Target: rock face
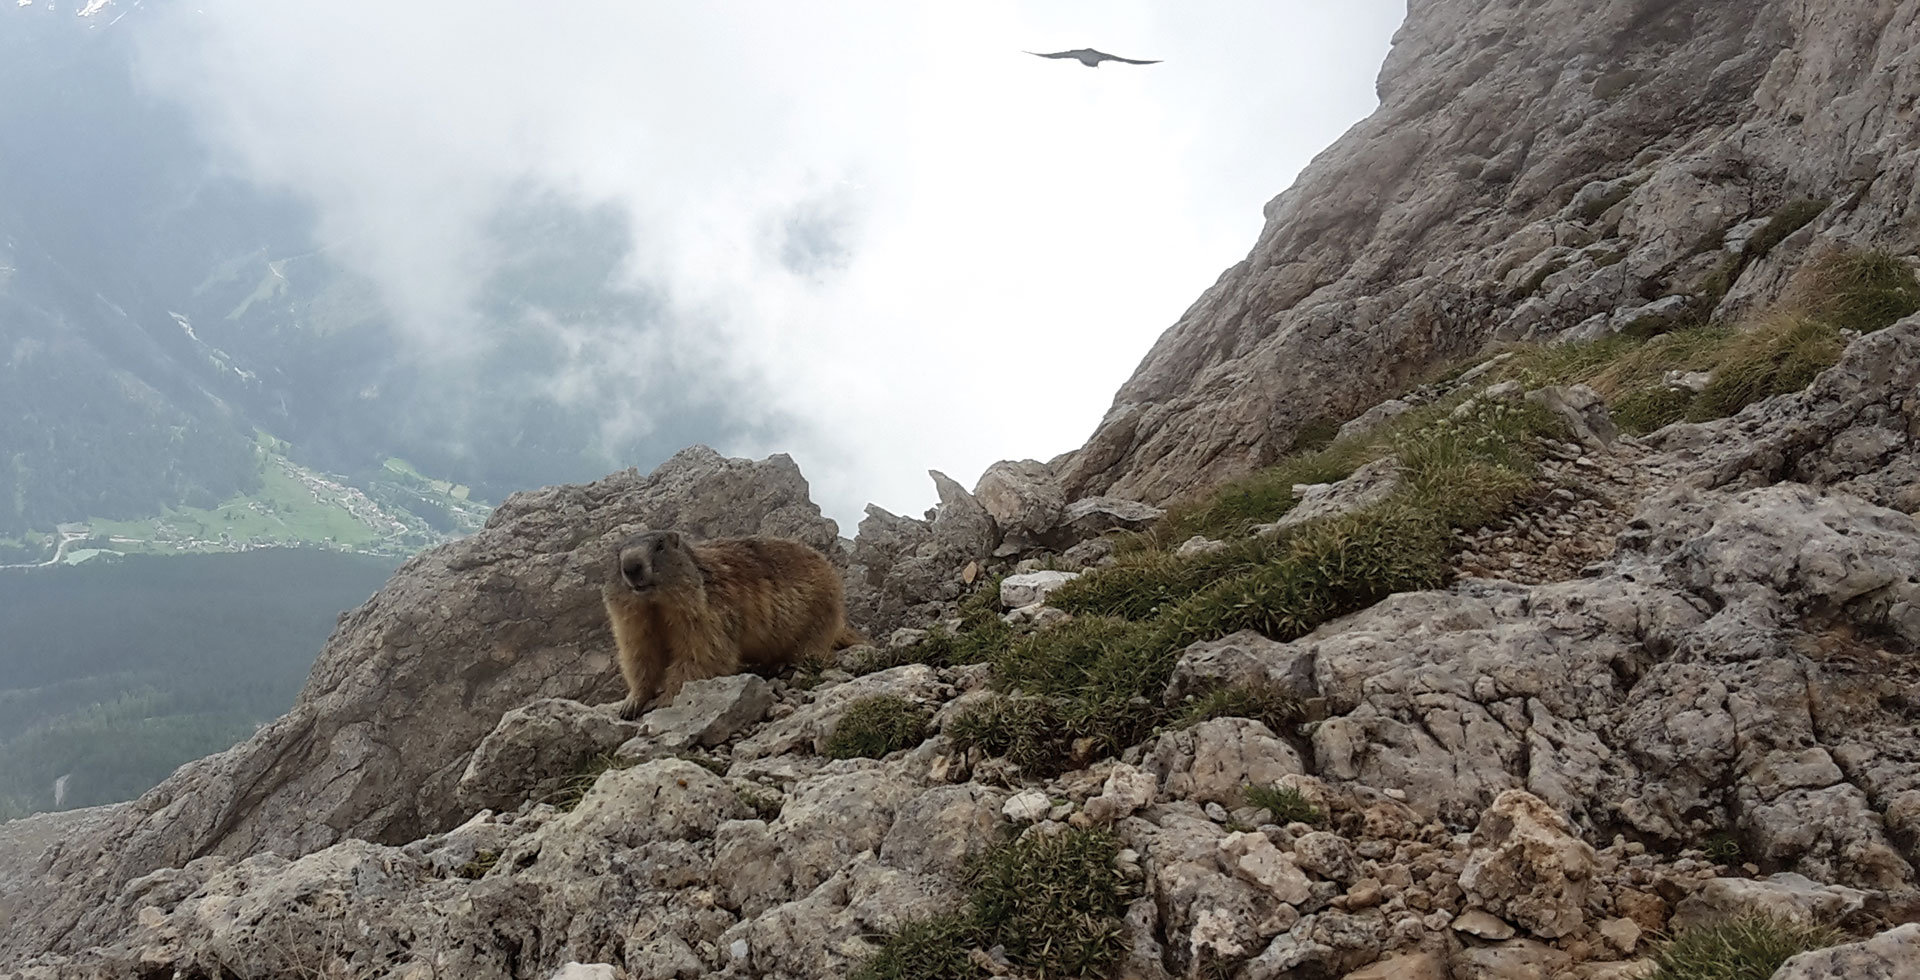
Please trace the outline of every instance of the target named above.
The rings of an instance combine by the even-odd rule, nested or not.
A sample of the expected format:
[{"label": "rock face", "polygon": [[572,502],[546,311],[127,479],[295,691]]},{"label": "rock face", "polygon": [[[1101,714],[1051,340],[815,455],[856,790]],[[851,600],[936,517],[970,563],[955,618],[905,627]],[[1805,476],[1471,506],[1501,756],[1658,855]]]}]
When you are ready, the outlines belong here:
[{"label": "rock face", "polygon": [[[1351,419],[1400,391],[1430,364],[1475,350],[1487,340],[1553,336],[1595,319],[1623,327],[1661,302],[1678,303],[1787,202],[1809,198],[1836,202],[1812,227],[1842,240],[1909,250],[1920,221],[1920,118],[1890,109],[1920,97],[1920,73],[1907,53],[1920,16],[1917,0],[1847,0],[1818,4],[1765,0],[1554,0],[1541,4],[1428,0],[1412,4],[1379,78],[1380,108],[1326,151],[1266,209],[1266,226],[1246,259],[1228,271],[1155,343],[1085,446],[1057,468],[1069,498],[1105,492],[1158,503],[1273,460],[1308,426]],[[1775,293],[1812,238],[1804,230],[1747,267],[1724,299],[1729,310]]]},{"label": "rock face", "polygon": [[1775,975],[1773,980],[1920,980],[1920,924],[1908,924],[1881,934],[1865,941],[1799,955],[1789,960]]},{"label": "rock face", "polygon": [[504,712],[546,697],[605,703],[621,692],[598,590],[614,542],[639,528],[676,527],[700,537],[758,533],[794,537],[835,555],[837,527],[810,501],[806,482],[787,456],[749,463],[695,446],[644,476],[629,470],[594,483],[516,494],[497,508],[483,531],[412,558],[371,601],[345,618],[325,647],[292,711],[231,750],[187,766],[99,828],[71,836],[48,854],[47,871],[76,885],[37,896],[45,905],[19,918],[0,941],[0,952],[83,946],[116,934],[123,925],[106,906],[121,885],[134,877],[202,857],[274,853],[293,858],[348,838],[399,845],[454,826],[468,815],[456,792],[470,756]]}]

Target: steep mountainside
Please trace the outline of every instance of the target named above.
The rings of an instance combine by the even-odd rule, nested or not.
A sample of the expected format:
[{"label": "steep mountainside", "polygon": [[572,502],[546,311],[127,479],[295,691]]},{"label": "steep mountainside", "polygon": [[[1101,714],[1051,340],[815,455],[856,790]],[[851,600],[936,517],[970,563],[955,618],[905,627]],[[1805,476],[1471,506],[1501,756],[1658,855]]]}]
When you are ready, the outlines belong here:
[{"label": "steep mountainside", "polygon": [[1811,232],[1721,283],[1711,279],[1744,222],[1767,219],[1796,199],[1830,201],[1813,232],[1910,253],[1920,237],[1920,53],[1920,4],[1887,0],[1844,0],[1815,4],[1745,0],[1566,0],[1530,4],[1484,0],[1414,0],[1378,82],[1382,107],[1317,158],[1296,184],[1268,205],[1266,227],[1247,259],[1231,269],[1153,347],[1066,473],[1070,489],[1162,501],[1277,459],[1303,431],[1347,419],[1400,390],[1435,364],[1496,340],[1559,336],[1608,316],[1617,328],[1669,296],[1698,316],[1731,312],[1777,289]]}]

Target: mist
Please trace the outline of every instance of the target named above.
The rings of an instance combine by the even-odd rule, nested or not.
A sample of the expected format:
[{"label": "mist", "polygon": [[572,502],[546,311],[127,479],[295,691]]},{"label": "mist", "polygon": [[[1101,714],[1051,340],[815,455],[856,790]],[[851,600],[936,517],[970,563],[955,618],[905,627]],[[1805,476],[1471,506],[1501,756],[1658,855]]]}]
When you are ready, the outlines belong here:
[{"label": "mist", "polygon": [[[703,439],[729,455],[793,454],[823,507],[850,535],[866,502],[915,514],[934,498],[925,470],[936,467],[969,484],[994,459],[1052,456],[1080,445],[1153,340],[1254,242],[1264,203],[1285,188],[1313,155],[1374,107],[1373,78],[1405,10],[1401,0],[911,5],[892,3],[416,3],[210,1],[145,5],[136,77],[187,111],[220,173],[294,195],[312,209],[328,255],[371,283],[395,328],[395,358],[453,386],[513,344],[539,347],[540,393],[561,406],[593,406],[610,454],[651,434]],[[500,224],[531,201],[612,219],[619,236],[590,284],[627,300],[585,312],[530,294],[511,324],[486,315],[486,291],[514,261]],[[1093,68],[1024,54],[1085,46],[1163,64]],[[458,408],[487,398],[465,390],[440,401]]]}]

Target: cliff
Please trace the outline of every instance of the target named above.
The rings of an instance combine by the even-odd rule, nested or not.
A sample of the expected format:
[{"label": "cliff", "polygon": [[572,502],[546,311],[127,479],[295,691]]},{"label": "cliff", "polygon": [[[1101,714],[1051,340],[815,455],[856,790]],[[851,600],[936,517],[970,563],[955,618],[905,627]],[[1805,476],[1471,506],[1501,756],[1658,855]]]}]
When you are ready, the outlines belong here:
[{"label": "cliff", "polygon": [[1557,337],[1604,314],[1619,320],[1668,296],[1730,314],[1778,291],[1810,234],[1726,284],[1707,284],[1731,231],[1803,198],[1834,202],[1814,230],[1827,237],[1861,243],[1912,241],[1920,225],[1920,124],[1909,109],[1920,88],[1913,48],[1920,6],[1877,0],[1808,4],[1751,0],[1572,0],[1544,3],[1414,0],[1379,79],[1380,108],[1313,161],[1295,185],[1267,205],[1265,229],[1246,260],[1227,271],[1153,347],[1066,471],[1069,488],[1161,502],[1275,461],[1303,431],[1348,419],[1404,388],[1437,363],[1476,350],[1489,341]]}]

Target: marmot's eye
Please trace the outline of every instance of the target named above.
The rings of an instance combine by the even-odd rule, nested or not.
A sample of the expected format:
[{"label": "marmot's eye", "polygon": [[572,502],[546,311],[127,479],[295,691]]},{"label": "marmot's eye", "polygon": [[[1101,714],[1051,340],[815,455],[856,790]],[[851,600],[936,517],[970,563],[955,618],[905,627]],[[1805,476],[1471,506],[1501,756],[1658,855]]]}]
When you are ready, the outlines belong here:
[{"label": "marmot's eye", "polygon": [[664,537],[662,538],[656,539],[653,550],[656,552],[664,552],[667,548],[667,541]]}]

